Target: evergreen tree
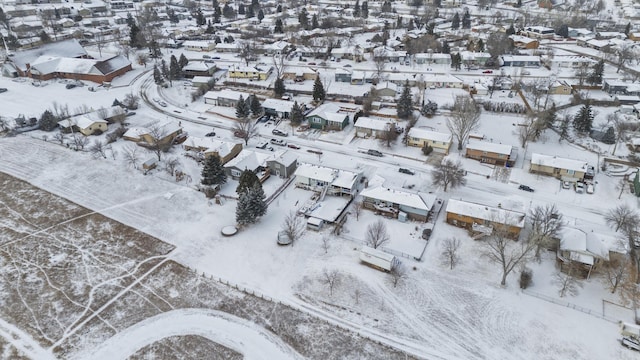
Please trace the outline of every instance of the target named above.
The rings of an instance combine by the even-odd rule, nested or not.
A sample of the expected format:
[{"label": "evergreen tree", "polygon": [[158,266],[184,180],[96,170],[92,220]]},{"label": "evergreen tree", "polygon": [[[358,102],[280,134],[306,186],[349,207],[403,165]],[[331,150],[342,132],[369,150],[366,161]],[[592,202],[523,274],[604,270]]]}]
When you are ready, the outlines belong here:
[{"label": "evergreen tree", "polygon": [[253,187],[246,193],[250,194],[250,207],[252,216],[256,219],[265,215],[267,211],[268,206],[266,202],[266,196],[263,189],[262,185],[259,181],[253,185]]},{"label": "evergreen tree", "polygon": [[476,45],[476,50],[479,52],[483,52],[484,50],[484,43],[482,39],[479,39]]},{"label": "evergreen tree", "polygon": [[[363,1],[361,8],[361,17],[366,19],[367,17],[368,19],[368,3],[367,1]],[[389,7],[391,7],[390,3],[389,2]]]},{"label": "evergreen tree", "polygon": [[210,20],[208,20],[207,23],[207,28],[205,29],[205,33],[207,34],[211,34],[215,33],[215,29],[214,29]]},{"label": "evergreen tree", "polygon": [[241,15],[245,15],[246,11],[245,12],[245,7],[243,3],[240,3],[238,7],[238,14]]},{"label": "evergreen tree", "polygon": [[135,24],[136,26],[135,19],[132,17],[134,16],[130,13],[127,13],[126,25],[127,24],[131,29]]},{"label": "evergreen tree", "polygon": [[405,120],[411,116],[412,110],[412,97],[410,87],[408,80],[406,80],[402,93],[399,100],[397,102],[397,114],[398,118]]},{"label": "evergreen tree", "polygon": [[450,52],[450,46],[448,42],[449,41],[444,41],[442,45],[442,53],[447,54],[451,53]]},{"label": "evergreen tree", "polygon": [[311,27],[313,29],[317,29],[319,26],[317,15],[318,14],[313,14],[312,18],[312,22]]},{"label": "evergreen tree", "polygon": [[510,28],[507,28],[505,32],[507,36],[514,35],[515,33],[515,29],[513,24],[512,24],[508,27]]},{"label": "evergreen tree", "polygon": [[578,132],[584,134],[589,134],[591,130],[594,117],[591,105],[587,104],[582,106],[578,113],[574,116],[573,123],[574,129]]},{"label": "evergreen tree", "polygon": [[261,22],[264,18],[265,17],[264,13],[262,9],[261,8],[258,12],[257,17],[260,23],[261,23]]},{"label": "evergreen tree", "polygon": [[220,23],[220,21],[222,13],[221,8],[218,1],[216,0],[212,0],[212,6],[214,10],[214,12],[212,18],[214,23]]},{"label": "evergreen tree", "polygon": [[181,74],[180,66],[177,59],[175,55],[171,55],[170,61],[169,76],[170,83],[172,86],[172,81],[180,78]]},{"label": "evergreen tree", "polygon": [[255,94],[252,94],[250,98],[250,109],[253,116],[258,116],[261,112],[262,114],[262,107],[259,100]]},{"label": "evergreen tree", "polygon": [[161,67],[160,69],[163,77],[165,78],[169,78],[169,71],[165,60],[163,58],[161,61]]},{"label": "evergreen tree", "polygon": [[234,18],[235,16],[235,10],[230,6],[228,2],[224,5],[222,12],[222,14],[225,18],[230,19]]},{"label": "evergreen tree", "polygon": [[202,177],[201,184],[208,186],[225,184],[227,180],[227,176],[221,163],[220,158],[216,155],[214,155],[205,157],[204,166],[202,172]]},{"label": "evergreen tree", "polygon": [[163,79],[159,69],[158,69],[157,65],[154,65],[153,74],[155,84],[159,85],[162,83]]},{"label": "evergreen tree", "polygon": [[279,98],[283,96],[286,90],[283,79],[279,78],[275,80],[274,85],[274,91],[275,97],[277,97]]},{"label": "evergreen tree", "polygon": [[606,144],[608,144],[610,145],[615,143],[616,142],[616,138],[614,128],[611,126],[610,126],[605,133],[601,141]]},{"label": "evergreen tree", "polygon": [[355,18],[357,18],[361,16],[361,11],[360,4],[359,0],[356,0],[354,7],[353,16]]},{"label": "evergreen tree", "polygon": [[243,119],[248,117],[250,113],[250,108],[245,100],[241,94],[236,105],[236,114],[235,114],[238,119]]},{"label": "evergreen tree", "polygon": [[451,25],[451,29],[454,30],[458,29],[460,26],[460,18],[458,13],[456,12],[453,17],[452,20]]},{"label": "evergreen tree", "polygon": [[465,12],[462,19],[462,28],[469,29],[471,26],[471,19],[470,15],[468,11],[465,11]]},{"label": "evergreen tree", "polygon": [[259,180],[257,176],[253,171],[249,170],[244,170],[241,174],[238,180],[238,185],[236,189],[236,194],[241,194],[247,192],[248,189],[252,188],[255,184],[259,184]]},{"label": "evergreen tree", "polygon": [[260,183],[259,182],[246,191],[240,194],[236,210],[236,221],[238,225],[242,226],[254,223],[262,216],[265,215],[267,210],[266,197]]},{"label": "evergreen tree", "polygon": [[308,13],[306,9],[306,8],[303,7],[300,11],[298,15],[298,21],[301,27],[304,29],[308,30],[309,24]]},{"label": "evergreen tree", "polygon": [[567,116],[568,117],[563,118],[561,124],[560,123],[559,141],[560,143],[563,139],[567,139],[569,134],[569,122],[570,118]]},{"label": "evergreen tree", "polygon": [[251,196],[248,192],[244,192],[239,195],[236,210],[236,223],[240,226],[244,226],[255,222],[257,220],[252,216],[252,212],[250,208],[252,204],[251,203]]},{"label": "evergreen tree", "polygon": [[564,38],[568,38],[569,36],[569,32],[568,25],[564,24],[560,26],[556,32],[556,34],[563,37]]},{"label": "evergreen tree", "polygon": [[595,64],[594,64],[592,72],[588,75],[587,80],[590,84],[594,85],[602,83],[602,79],[604,71],[604,59],[603,61],[602,59]]},{"label": "evergreen tree", "polygon": [[624,34],[628,36],[630,32],[631,28],[631,24],[632,23],[628,22],[625,28],[624,33]]},{"label": "evergreen tree", "polygon": [[279,18],[278,18],[275,23],[274,33],[278,33],[282,34],[283,32],[283,23],[281,19]]},{"label": "evergreen tree", "polygon": [[41,116],[38,122],[38,123],[40,130],[46,131],[50,131],[54,130],[57,126],[58,124],[58,120],[53,114],[50,110],[46,110]]},{"label": "evergreen tree", "polygon": [[200,8],[198,8],[196,12],[195,21],[196,19],[196,24],[199,26],[205,25],[206,24],[206,20]]},{"label": "evergreen tree", "polygon": [[139,50],[142,46],[139,42],[139,38],[140,30],[138,26],[133,22],[130,28],[130,37],[129,42],[132,46],[138,48]]},{"label": "evergreen tree", "polygon": [[323,85],[321,81],[320,80],[319,76],[317,76],[314,83],[313,88],[313,94],[312,94],[314,101],[322,102],[325,100],[326,96],[325,90]]},{"label": "evergreen tree", "polygon": [[255,13],[253,6],[248,6],[248,8],[246,14],[246,18],[252,18],[256,16]]},{"label": "evergreen tree", "polygon": [[189,61],[183,53],[181,53],[180,57],[178,61],[178,63],[181,71],[186,65],[187,65]]},{"label": "evergreen tree", "polygon": [[543,117],[544,115],[544,124],[545,128],[552,128],[554,125],[556,121],[557,117],[557,111],[556,107],[554,103],[550,109],[544,112]]},{"label": "evergreen tree", "polygon": [[301,106],[297,103],[299,102],[295,101],[292,107],[290,114],[290,122],[292,126],[296,126],[300,125],[303,119],[303,112]]},{"label": "evergreen tree", "polygon": [[389,0],[385,0],[382,5],[381,8],[381,12],[384,13],[388,13],[392,12],[392,8],[391,3]]},{"label": "evergreen tree", "polygon": [[282,5],[280,4],[279,3],[276,9],[276,12],[279,13],[283,12],[282,11]]},{"label": "evergreen tree", "polygon": [[459,70],[461,67],[461,55],[458,53],[453,53],[455,54],[451,54],[451,67],[457,70]]}]

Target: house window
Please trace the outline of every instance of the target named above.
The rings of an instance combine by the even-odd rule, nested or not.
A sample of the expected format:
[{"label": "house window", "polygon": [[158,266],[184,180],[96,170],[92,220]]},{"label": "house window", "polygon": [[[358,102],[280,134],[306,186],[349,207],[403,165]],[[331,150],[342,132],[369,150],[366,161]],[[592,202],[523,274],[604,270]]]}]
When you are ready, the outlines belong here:
[{"label": "house window", "polygon": [[234,177],[240,177],[241,173],[240,171],[236,169],[232,169],[231,172],[231,176]]},{"label": "house window", "polygon": [[567,174],[570,175],[574,175],[575,173],[575,171],[573,170],[567,170]]}]

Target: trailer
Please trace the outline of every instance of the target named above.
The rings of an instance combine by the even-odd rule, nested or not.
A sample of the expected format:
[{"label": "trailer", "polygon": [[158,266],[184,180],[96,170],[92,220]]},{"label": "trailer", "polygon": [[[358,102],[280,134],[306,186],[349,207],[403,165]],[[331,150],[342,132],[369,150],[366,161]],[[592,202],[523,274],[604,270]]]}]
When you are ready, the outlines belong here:
[{"label": "trailer", "polygon": [[636,340],[640,341],[640,326],[634,324],[626,323],[621,321],[619,322],[621,335],[624,337],[632,338]]},{"label": "trailer", "polygon": [[377,249],[372,248],[367,246],[363,246],[360,251],[360,260],[367,265],[386,272],[390,272],[392,268],[396,266],[399,261],[395,256],[382,251]]}]

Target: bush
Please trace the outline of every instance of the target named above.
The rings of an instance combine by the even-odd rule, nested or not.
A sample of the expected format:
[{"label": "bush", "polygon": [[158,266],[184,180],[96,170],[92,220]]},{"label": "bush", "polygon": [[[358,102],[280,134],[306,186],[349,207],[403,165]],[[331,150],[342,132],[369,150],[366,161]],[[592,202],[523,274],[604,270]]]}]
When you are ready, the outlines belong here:
[{"label": "bush", "polygon": [[426,156],[430,155],[433,151],[433,148],[429,145],[428,144],[422,148],[422,151],[425,156]]},{"label": "bush", "polygon": [[526,268],[521,271],[520,276],[519,282],[520,286],[521,289],[525,289],[529,287],[531,285],[532,281],[532,270],[527,268]]},{"label": "bush", "polygon": [[127,130],[127,128],[123,127],[118,127],[112,132],[107,134],[106,136],[106,140],[107,144],[115,142],[117,139],[122,137]]}]

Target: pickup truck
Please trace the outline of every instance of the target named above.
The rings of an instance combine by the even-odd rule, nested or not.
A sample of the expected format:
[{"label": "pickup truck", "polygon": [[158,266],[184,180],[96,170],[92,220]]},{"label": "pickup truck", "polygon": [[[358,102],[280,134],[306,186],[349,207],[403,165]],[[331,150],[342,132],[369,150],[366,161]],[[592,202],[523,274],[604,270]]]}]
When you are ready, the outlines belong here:
[{"label": "pickup truck", "polygon": [[270,142],[272,144],[280,146],[287,146],[287,145],[286,141],[279,139],[271,139]]}]

